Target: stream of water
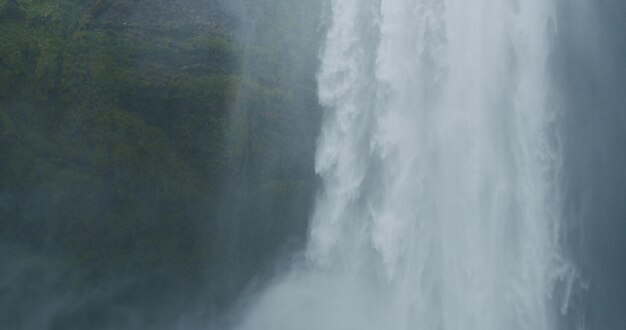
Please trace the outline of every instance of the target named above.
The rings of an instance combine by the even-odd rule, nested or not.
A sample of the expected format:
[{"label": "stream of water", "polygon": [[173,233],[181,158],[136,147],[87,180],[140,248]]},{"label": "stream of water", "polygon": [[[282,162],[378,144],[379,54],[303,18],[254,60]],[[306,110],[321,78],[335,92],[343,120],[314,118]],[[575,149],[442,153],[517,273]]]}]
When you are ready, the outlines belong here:
[{"label": "stream of water", "polygon": [[316,157],[316,170],[323,182],[311,221],[304,261],[279,278],[258,297],[241,324],[240,329],[307,330],[404,330],[412,329],[481,330],[556,329],[559,310],[567,307],[567,294],[557,300],[553,294],[556,284],[571,281],[576,274],[560,250],[561,198],[559,179],[562,158],[556,126],[560,114],[548,68],[552,42],[557,32],[552,1],[450,0],[331,0],[325,19],[328,23],[318,76],[320,102],[326,109]]}]

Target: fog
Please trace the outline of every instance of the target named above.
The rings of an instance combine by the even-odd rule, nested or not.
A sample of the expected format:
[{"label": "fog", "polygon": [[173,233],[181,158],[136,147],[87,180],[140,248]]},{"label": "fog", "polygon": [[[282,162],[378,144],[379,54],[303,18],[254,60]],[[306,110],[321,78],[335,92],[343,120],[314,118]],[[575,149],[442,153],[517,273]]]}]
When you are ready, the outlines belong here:
[{"label": "fog", "polygon": [[[0,289],[0,325],[9,329],[225,329],[241,294],[271,276],[279,259],[287,259],[303,245],[314,192],[313,151],[321,114],[317,105],[315,79],[319,29],[319,2],[182,0],[178,1],[69,1],[29,4],[25,1],[0,1],[2,40],[24,56],[1,53],[2,175],[0,183],[1,262]],[[52,86],[47,92],[38,73],[50,70]],[[54,45],[48,48],[28,38],[39,38]],[[55,58],[51,69],[46,68],[46,56]],[[78,147],[67,154],[64,145]],[[104,148],[105,154],[90,154]]]},{"label": "fog", "polygon": [[623,170],[626,163],[625,135],[626,79],[624,65],[626,58],[626,45],[624,35],[626,6],[618,1],[561,1],[559,5],[559,31],[554,59],[554,71],[561,89],[565,112],[563,124],[564,162],[565,173],[563,179],[567,194],[565,204],[568,232],[567,237],[569,252],[581,271],[581,287],[575,300],[575,318],[584,319],[585,329],[619,329],[625,326],[626,287],[623,280],[626,275],[626,250],[624,246],[624,236],[626,232],[626,210],[625,206],[626,176]]},{"label": "fog", "polygon": [[[0,0],[0,181],[0,329],[407,329],[450,329],[458,326],[563,329],[626,329],[626,35],[626,3],[617,0],[477,1],[463,5],[458,1],[378,0],[368,5],[349,0],[359,14],[337,17],[339,0],[42,1]],[[546,138],[551,175],[519,170],[517,164],[546,165],[522,152],[543,147],[534,137]],[[514,269],[530,274],[520,286],[520,297],[497,295]],[[521,103],[542,108],[523,124],[512,110]],[[546,61],[524,60],[524,55],[546,52]],[[549,215],[529,216],[524,210],[550,209]],[[523,254],[527,246],[539,247],[541,254]],[[520,93],[516,80],[533,83]],[[533,261],[521,267],[514,257]],[[509,131],[493,128],[507,122]],[[527,16],[512,18],[516,9]],[[474,172],[466,161],[483,170]]]}]

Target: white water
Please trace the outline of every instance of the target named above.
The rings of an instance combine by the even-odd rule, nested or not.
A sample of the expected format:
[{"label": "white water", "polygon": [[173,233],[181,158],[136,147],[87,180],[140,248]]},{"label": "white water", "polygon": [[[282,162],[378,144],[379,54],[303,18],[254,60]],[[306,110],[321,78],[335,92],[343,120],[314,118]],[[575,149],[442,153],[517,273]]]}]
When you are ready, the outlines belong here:
[{"label": "white water", "polygon": [[551,295],[556,282],[570,270],[560,255],[558,240],[560,213],[558,179],[560,158],[554,124],[558,118],[549,77],[548,59],[555,31],[551,0],[331,0],[328,31],[318,79],[320,102],[327,108],[317,151],[316,169],[323,180],[311,226],[305,265],[295,266],[258,297],[239,327],[245,330],[393,330],[416,329],[481,330],[554,329],[557,310]]}]

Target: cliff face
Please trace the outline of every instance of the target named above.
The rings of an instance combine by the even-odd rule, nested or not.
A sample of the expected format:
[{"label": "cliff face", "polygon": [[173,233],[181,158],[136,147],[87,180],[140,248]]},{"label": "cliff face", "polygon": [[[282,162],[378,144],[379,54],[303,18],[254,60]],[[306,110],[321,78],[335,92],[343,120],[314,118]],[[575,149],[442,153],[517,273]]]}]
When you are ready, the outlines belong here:
[{"label": "cliff face", "polygon": [[[227,2],[191,0],[120,1],[116,0],[0,0],[0,228],[1,264],[12,270],[2,279],[0,301],[11,308],[0,312],[0,323],[23,328],[122,328],[153,317],[152,329],[178,318],[176,305],[195,306],[199,300],[207,303],[201,310],[226,308],[252,275],[260,270],[292,238],[300,242],[304,234],[313,188],[312,160],[318,117],[314,77],[315,67],[315,14],[282,0],[262,7],[253,1]],[[33,307],[39,318],[32,318]]]}]

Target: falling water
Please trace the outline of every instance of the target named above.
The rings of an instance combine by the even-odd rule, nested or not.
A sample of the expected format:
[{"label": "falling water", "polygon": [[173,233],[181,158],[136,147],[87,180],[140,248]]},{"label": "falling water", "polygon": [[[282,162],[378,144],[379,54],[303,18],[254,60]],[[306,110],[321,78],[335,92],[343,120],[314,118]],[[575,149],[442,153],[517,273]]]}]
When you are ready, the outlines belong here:
[{"label": "falling water", "polygon": [[240,325],[241,329],[308,330],[356,330],[451,329],[478,330],[555,329],[557,308],[552,294],[557,281],[572,272],[559,251],[560,198],[558,184],[560,163],[559,142],[555,127],[558,113],[548,68],[552,40],[556,33],[552,2],[547,0],[376,0],[331,0],[328,12],[328,29],[318,77],[320,103],[327,109],[318,144],[316,169],[323,182],[312,219],[305,261],[280,278],[259,296]]}]

